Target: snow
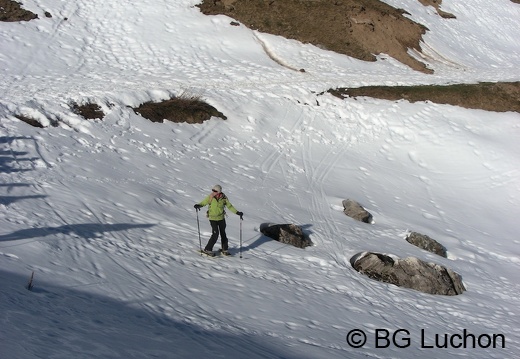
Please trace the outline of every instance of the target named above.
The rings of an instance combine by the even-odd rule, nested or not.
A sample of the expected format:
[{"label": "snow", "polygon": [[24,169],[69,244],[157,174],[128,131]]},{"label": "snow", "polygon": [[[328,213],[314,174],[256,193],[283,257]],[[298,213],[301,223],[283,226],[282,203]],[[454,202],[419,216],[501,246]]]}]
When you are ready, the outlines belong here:
[{"label": "snow", "polygon": [[[0,23],[0,314],[0,358],[407,358],[426,357],[516,358],[520,352],[520,249],[518,236],[520,208],[520,114],[496,113],[428,103],[393,102],[367,98],[341,100],[321,92],[335,86],[385,85],[520,80],[520,45],[518,29],[520,6],[508,1],[443,1],[442,9],[458,16],[446,21],[418,2],[395,0],[387,2],[403,8],[430,29],[424,39],[435,75],[420,74],[382,54],[376,63],[367,63],[294,41],[230,25],[229,17],[201,15],[194,0],[76,1],[24,0],[23,7],[40,15],[38,20],[21,23]],[[412,256],[449,267],[462,276],[468,291],[456,297],[435,296],[374,281],[354,271],[350,260],[363,251],[379,251],[401,258]],[[244,217],[240,249],[240,218],[230,213],[227,231],[234,257],[212,259],[198,256],[199,241],[195,205],[218,183]],[[215,118],[200,125],[148,122],[128,108],[150,100],[158,101],[183,93],[199,95],[229,118],[225,121]],[[301,224],[315,245],[302,250],[269,240],[258,231],[265,222]],[[504,335],[506,348],[477,346],[437,348],[446,336],[462,335],[464,330],[477,336]],[[431,236],[448,248],[448,258],[441,258],[408,244],[403,237],[411,230]],[[375,216],[371,225],[351,220],[342,213],[341,200],[356,199]],[[104,120],[88,121],[72,113],[69,104],[97,102],[107,114]],[[364,330],[369,339],[363,348],[351,348],[345,338],[354,329]],[[59,121],[60,127],[34,128],[14,118],[17,113],[37,119],[44,125]],[[209,225],[202,211],[199,215],[202,244],[210,237]],[[34,270],[34,290],[23,288]],[[384,330],[397,340],[385,346]],[[269,58],[269,50],[285,67]]]}]

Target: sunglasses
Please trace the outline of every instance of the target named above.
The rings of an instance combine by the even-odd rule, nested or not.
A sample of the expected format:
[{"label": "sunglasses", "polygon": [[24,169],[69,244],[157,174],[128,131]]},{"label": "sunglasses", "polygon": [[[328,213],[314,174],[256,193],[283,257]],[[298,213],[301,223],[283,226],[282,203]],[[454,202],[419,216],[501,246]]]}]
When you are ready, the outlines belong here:
[{"label": "sunglasses", "polygon": [[218,193],[218,191],[216,190],[212,190],[212,192]]}]

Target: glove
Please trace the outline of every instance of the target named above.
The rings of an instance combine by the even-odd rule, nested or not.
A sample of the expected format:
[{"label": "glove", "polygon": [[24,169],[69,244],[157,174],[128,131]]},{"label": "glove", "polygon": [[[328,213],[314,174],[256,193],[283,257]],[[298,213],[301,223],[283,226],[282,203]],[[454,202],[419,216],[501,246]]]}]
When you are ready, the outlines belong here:
[{"label": "glove", "polygon": [[243,212],[238,211],[236,214],[240,216],[241,219],[243,216]]},{"label": "glove", "polygon": [[203,207],[199,204],[195,204],[194,207],[196,210],[201,210],[199,209]]}]

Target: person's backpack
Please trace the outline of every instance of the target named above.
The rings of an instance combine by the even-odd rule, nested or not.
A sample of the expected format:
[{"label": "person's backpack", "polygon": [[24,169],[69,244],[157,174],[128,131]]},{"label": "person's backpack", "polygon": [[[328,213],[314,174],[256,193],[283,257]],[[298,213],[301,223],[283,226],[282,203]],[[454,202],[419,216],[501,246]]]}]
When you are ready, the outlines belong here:
[{"label": "person's backpack", "polygon": [[[226,200],[227,202],[227,198],[226,196],[222,191],[221,193],[222,195],[221,200]],[[206,217],[209,218],[209,206],[212,204],[210,203],[208,207],[208,209],[206,213]],[[226,218],[227,216],[227,214],[225,208],[224,209],[223,213]],[[218,202],[218,199],[217,200]]]}]

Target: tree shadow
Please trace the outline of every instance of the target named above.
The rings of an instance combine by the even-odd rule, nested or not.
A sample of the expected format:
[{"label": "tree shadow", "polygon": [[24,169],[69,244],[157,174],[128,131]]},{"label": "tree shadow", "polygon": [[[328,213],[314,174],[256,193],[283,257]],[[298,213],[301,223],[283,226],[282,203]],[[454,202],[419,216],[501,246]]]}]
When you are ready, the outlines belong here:
[{"label": "tree shadow", "polygon": [[[31,199],[38,199],[45,198],[48,196],[40,195],[27,195],[25,196],[0,196],[0,204],[6,205],[7,206],[20,200]],[[27,183],[7,183],[3,184],[0,184],[0,189],[2,188],[6,188],[8,193],[10,193],[14,188],[21,187],[31,187],[31,185]]]},{"label": "tree shadow", "polygon": [[[0,149],[0,173],[6,174],[31,171],[31,169],[25,168],[16,168],[13,164],[19,165],[22,162],[30,162],[35,160],[37,158],[23,157],[28,155],[28,152],[15,151],[8,149]],[[36,195],[32,196],[0,196],[0,204],[5,205],[9,205],[20,200],[29,199],[37,199],[47,197],[45,196]],[[0,137],[0,146],[4,146],[16,140],[29,140],[33,138],[20,136],[16,137]],[[5,187],[9,192],[15,187],[29,187],[31,184],[17,183],[2,183],[0,187]]]},{"label": "tree shadow", "polygon": [[128,223],[112,224],[88,223],[83,224],[78,224],[66,225],[55,227],[46,227],[22,229],[6,235],[0,235],[0,242],[5,241],[10,241],[27,239],[39,237],[44,237],[57,234],[74,235],[87,239],[99,237],[102,234],[107,232],[122,231],[139,228],[149,228],[155,225],[153,224],[132,224]]},{"label": "tree shadow", "polygon": [[7,187],[8,189],[8,191],[10,191],[15,187],[30,187],[31,185],[27,183],[3,183],[5,184],[0,184],[0,187]]},{"label": "tree shadow", "polygon": [[7,205],[5,206],[9,205],[18,201],[30,199],[38,199],[45,198],[48,196],[42,195],[28,195],[24,196],[0,196],[0,204]]},{"label": "tree shadow", "polygon": [[[157,358],[161,359],[178,358],[243,358],[252,359],[269,358],[292,359],[310,359],[324,348],[308,348],[303,343],[301,349],[288,345],[283,339],[259,334],[255,331],[250,333],[213,329],[222,325],[217,318],[205,317],[199,322],[180,316],[174,309],[168,314],[161,314],[145,309],[145,305],[139,306],[89,292],[87,288],[61,287],[41,280],[43,273],[36,273],[32,292],[24,289],[30,274],[25,278],[17,274],[0,270],[2,314],[4,318],[2,326],[10,329],[2,331],[2,345],[0,351],[2,357],[23,359],[36,358],[65,358],[77,356],[83,358]],[[167,298],[155,298],[158,308],[169,308],[175,305]],[[341,353],[326,351],[336,357]]]},{"label": "tree shadow", "polygon": [[30,171],[30,169],[24,169],[14,168],[12,165],[13,162],[28,161],[34,160],[36,158],[16,158],[16,156],[23,156],[28,154],[28,152],[16,152],[6,151],[0,150],[0,173],[4,173],[25,172]]},{"label": "tree shadow", "polygon": [[[28,152],[24,152],[1,149],[0,152],[0,173],[4,173],[23,172],[30,171],[30,169],[22,169],[14,167],[12,164],[22,162],[35,160],[36,158],[21,157],[28,155]],[[9,144],[16,140],[32,140],[31,137],[20,136],[16,137],[10,137],[4,136],[0,138],[0,146],[5,146],[3,145]]]}]

